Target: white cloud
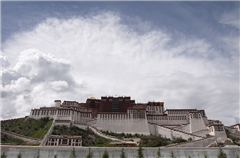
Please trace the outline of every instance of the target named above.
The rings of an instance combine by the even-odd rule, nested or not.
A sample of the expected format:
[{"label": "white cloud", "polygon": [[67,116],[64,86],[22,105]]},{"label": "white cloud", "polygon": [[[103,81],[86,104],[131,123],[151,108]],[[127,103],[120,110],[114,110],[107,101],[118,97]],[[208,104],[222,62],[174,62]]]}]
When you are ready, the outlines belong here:
[{"label": "white cloud", "polygon": [[68,87],[68,83],[65,81],[54,81],[49,83],[52,89],[54,89],[56,91],[66,90]]},{"label": "white cloud", "polygon": [[19,55],[18,61],[14,67],[7,69],[3,70],[2,98],[3,104],[2,108],[3,112],[2,118],[7,118],[23,116],[29,114],[31,108],[37,108],[43,106],[52,106],[53,104],[52,98],[66,98],[70,96],[75,96],[71,94],[74,93],[76,88],[78,90],[82,88],[81,84],[76,83],[70,73],[71,65],[65,60],[56,58],[52,55],[43,53],[35,49],[29,49],[22,52]]},{"label": "white cloud", "polygon": [[239,20],[240,18],[239,13],[239,9],[235,9],[235,10],[230,11],[232,12],[227,12],[224,14],[222,16],[219,22],[223,24],[229,25],[234,27],[240,29],[240,25]]},{"label": "white cloud", "polygon": [[23,93],[25,91],[29,90],[30,84],[30,80],[24,77],[22,77],[18,79],[15,81],[16,80],[12,80],[10,84],[5,86],[4,85],[3,91],[5,91],[13,93]]},{"label": "white cloud", "polygon": [[[22,106],[23,111],[28,112],[32,108],[43,106],[50,106],[55,99],[65,99],[83,102],[90,96],[94,96],[98,98],[103,95],[129,95],[138,102],[147,102],[148,100],[165,101],[165,108],[189,108],[206,109],[206,113],[210,118],[215,117],[219,119],[231,118],[229,120],[235,120],[227,114],[233,113],[238,105],[238,89],[234,88],[239,84],[236,78],[237,69],[231,69],[236,66],[236,62],[232,62],[233,58],[224,58],[218,48],[214,48],[210,42],[206,40],[182,35],[181,40],[172,39],[172,35],[156,28],[152,30],[146,27],[146,22],[142,22],[137,19],[139,29],[141,33],[134,30],[131,25],[123,24],[121,20],[121,16],[113,12],[105,12],[101,14],[85,17],[77,17],[70,19],[48,19],[44,22],[40,23],[34,30],[17,34],[10,40],[4,43],[3,50],[4,54],[7,54],[13,68],[5,73],[6,79],[4,86],[14,86],[7,80],[17,80],[21,77],[27,77],[31,82],[31,91],[24,96],[11,96],[12,100],[17,100],[28,107]],[[225,42],[224,49],[228,50],[229,43]],[[229,107],[228,113],[226,113],[225,106]],[[9,117],[9,114],[3,114],[3,117]],[[6,100],[10,99],[6,94]],[[21,115],[17,112],[13,115]],[[17,105],[16,101],[12,106]],[[20,57],[16,61],[16,56]],[[50,52],[52,55],[45,54]],[[214,113],[217,109],[217,115]],[[10,73],[14,72],[15,76]],[[232,63],[230,67],[228,63]],[[229,124],[236,122],[232,121]]]},{"label": "white cloud", "polygon": [[0,59],[2,64],[1,66],[3,67],[7,67],[11,64],[10,63],[7,56],[4,56],[0,55]]}]

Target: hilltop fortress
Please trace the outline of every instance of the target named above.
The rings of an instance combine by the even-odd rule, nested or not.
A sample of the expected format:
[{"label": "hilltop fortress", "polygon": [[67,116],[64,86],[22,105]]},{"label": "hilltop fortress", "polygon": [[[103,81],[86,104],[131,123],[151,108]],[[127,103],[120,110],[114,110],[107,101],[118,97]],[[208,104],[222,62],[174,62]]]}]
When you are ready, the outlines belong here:
[{"label": "hilltop fortress", "polygon": [[[90,126],[99,131],[110,131],[118,133],[125,133],[151,135],[157,136],[160,135],[172,139],[178,137],[185,139],[198,140],[207,139],[206,135],[211,138],[211,142],[218,140],[219,141],[223,141],[227,139],[226,133],[223,124],[218,120],[208,120],[204,110],[192,109],[164,109],[164,102],[159,102],[137,103],[129,97],[121,97],[103,96],[100,100],[92,97],[87,99],[85,103],[79,103],[75,101],[67,101],[55,100],[55,105],[52,107],[42,107],[38,109],[32,109],[30,113],[30,118],[39,119],[45,117],[49,117],[54,119],[54,124],[59,125],[76,126],[85,129]],[[209,139],[206,144],[203,143],[199,146],[204,146],[209,145]]]}]

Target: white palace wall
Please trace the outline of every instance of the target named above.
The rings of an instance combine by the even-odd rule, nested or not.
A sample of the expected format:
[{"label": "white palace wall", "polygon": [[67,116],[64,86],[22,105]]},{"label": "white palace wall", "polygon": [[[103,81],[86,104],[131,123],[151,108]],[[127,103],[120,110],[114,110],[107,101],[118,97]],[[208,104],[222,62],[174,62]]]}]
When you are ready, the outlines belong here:
[{"label": "white palace wall", "polygon": [[151,135],[158,136],[159,134],[158,135],[157,125],[156,124],[148,123],[149,130]]},{"label": "white palace wall", "polygon": [[46,112],[46,110],[36,109],[32,109],[30,113],[29,117],[35,119],[40,119],[45,117],[49,117],[50,118],[55,119],[57,111],[56,110],[56,109],[47,110]]},{"label": "white palace wall", "polygon": [[150,135],[147,120],[146,118],[134,118],[127,114],[98,114],[96,126],[98,130],[109,131],[115,132],[118,133],[129,133],[133,134],[137,133],[139,134]]},{"label": "white palace wall", "polygon": [[44,108],[36,109],[32,109],[29,117],[35,119],[40,119],[46,117],[48,117],[57,120],[68,120],[80,122],[84,122],[90,120],[92,118],[91,113],[92,112],[88,112],[76,110],[69,108],[55,108],[49,107],[51,108]]},{"label": "white palace wall", "polygon": [[183,124],[187,124],[188,122],[188,120],[186,116],[176,116],[160,115],[149,115],[147,116],[148,122],[153,123],[164,125],[170,125]]},{"label": "white palace wall", "polygon": [[190,113],[189,115],[190,129],[190,133],[192,133],[200,130],[207,129],[207,128],[202,117],[200,113]]}]

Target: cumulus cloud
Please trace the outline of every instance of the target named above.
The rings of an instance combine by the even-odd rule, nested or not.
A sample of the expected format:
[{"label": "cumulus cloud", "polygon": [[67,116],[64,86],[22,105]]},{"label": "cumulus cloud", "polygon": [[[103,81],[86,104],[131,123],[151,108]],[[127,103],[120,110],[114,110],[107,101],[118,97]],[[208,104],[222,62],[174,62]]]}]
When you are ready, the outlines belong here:
[{"label": "cumulus cloud", "polygon": [[[32,31],[18,33],[3,45],[3,52],[8,55],[12,68],[5,72],[4,88],[15,86],[19,78],[24,77],[30,81],[30,91],[23,95],[15,95],[9,90],[5,90],[5,96],[8,101],[12,99],[11,105],[17,108],[19,101],[23,110],[20,112],[16,111],[12,116],[27,114],[31,108],[42,106],[51,106],[54,99],[62,99],[75,100],[81,102],[85,102],[86,98],[92,96],[98,98],[103,95],[129,95],[138,102],[147,102],[148,100],[165,101],[165,108],[190,108],[205,109],[208,116],[215,119],[223,119],[230,118],[228,124],[235,123],[233,117],[228,115],[225,110],[226,106],[230,107],[228,113],[233,113],[238,105],[238,84],[236,62],[232,62],[233,58],[225,58],[225,55],[229,56],[233,56],[237,54],[235,50],[223,55],[222,51],[212,45],[210,41],[203,39],[181,35],[181,39],[173,39],[172,35],[155,26],[154,30],[149,24],[146,28],[146,22],[137,19],[138,26],[133,26],[122,22],[122,16],[114,12],[104,12],[100,14],[82,17],[76,17],[69,19],[60,19],[50,18],[36,26]],[[223,41],[225,44],[224,48],[227,50],[229,43]],[[2,117],[10,117],[5,112]],[[19,54],[19,50],[26,50]],[[19,56],[17,61],[15,56]]]},{"label": "cumulus cloud", "polygon": [[25,91],[29,90],[30,84],[30,80],[24,77],[20,77],[22,78],[18,78],[17,80],[12,80],[11,83],[5,86],[4,87],[3,91],[6,91],[12,93],[23,93]]},{"label": "cumulus cloud", "polygon": [[0,55],[0,59],[2,63],[1,67],[2,66],[3,67],[7,67],[11,64],[10,63],[7,56],[4,56]]},{"label": "cumulus cloud", "polygon": [[68,86],[68,83],[65,81],[54,81],[49,83],[52,89],[54,89],[56,91],[67,90]]},{"label": "cumulus cloud", "polygon": [[[3,104],[3,108],[2,106],[3,113],[2,117],[5,118],[28,115],[31,108],[36,108],[42,106],[51,106],[53,102],[51,98],[56,98],[65,96],[66,98],[69,94],[74,93],[76,88],[81,88],[81,84],[76,83],[73,78],[70,72],[71,66],[67,60],[56,58],[52,55],[41,52],[35,49],[28,49],[20,53],[17,63],[12,68],[6,69],[3,72],[2,94]],[[68,94],[65,94],[67,90]]]}]

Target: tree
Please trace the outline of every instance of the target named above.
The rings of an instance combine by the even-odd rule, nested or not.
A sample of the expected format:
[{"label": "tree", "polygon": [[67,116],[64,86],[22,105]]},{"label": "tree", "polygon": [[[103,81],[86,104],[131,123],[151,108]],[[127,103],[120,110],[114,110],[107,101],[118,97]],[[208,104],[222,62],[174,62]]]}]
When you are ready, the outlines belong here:
[{"label": "tree", "polygon": [[175,158],[173,151],[171,153],[171,158]]},{"label": "tree", "polygon": [[1,153],[1,158],[7,158],[7,156],[4,151],[2,155]]},{"label": "tree", "polygon": [[220,148],[218,156],[218,158],[227,158],[227,155],[223,152],[221,148]]},{"label": "tree", "polygon": [[22,158],[22,156],[20,152],[17,156],[17,158]]},{"label": "tree", "polygon": [[161,149],[159,148],[158,147],[157,156],[156,158],[160,158],[162,156],[161,153]]},{"label": "tree", "polygon": [[235,158],[239,158],[239,157],[238,153]]},{"label": "tree", "polygon": [[138,149],[138,153],[137,158],[144,158],[143,151],[141,143],[140,144]]},{"label": "tree", "polygon": [[107,152],[105,148],[104,154],[103,152],[102,158],[109,158],[108,152]]},{"label": "tree", "polygon": [[204,155],[204,158],[208,158],[207,155]]},{"label": "tree", "polygon": [[75,148],[74,147],[70,154],[69,158],[76,158]]},{"label": "tree", "polygon": [[191,156],[188,156],[188,158],[191,158]]},{"label": "tree", "polygon": [[[36,158],[40,158],[39,149],[36,157]],[[34,158],[35,158],[35,157],[34,156]]]},{"label": "tree", "polygon": [[124,150],[124,149],[123,147],[120,155],[120,158],[126,158]]},{"label": "tree", "polygon": [[85,157],[88,158],[93,158],[93,154],[90,149],[89,147],[89,151],[87,156]]},{"label": "tree", "polygon": [[54,155],[54,158],[57,158],[57,155]]}]

